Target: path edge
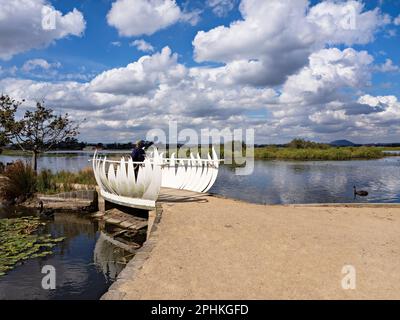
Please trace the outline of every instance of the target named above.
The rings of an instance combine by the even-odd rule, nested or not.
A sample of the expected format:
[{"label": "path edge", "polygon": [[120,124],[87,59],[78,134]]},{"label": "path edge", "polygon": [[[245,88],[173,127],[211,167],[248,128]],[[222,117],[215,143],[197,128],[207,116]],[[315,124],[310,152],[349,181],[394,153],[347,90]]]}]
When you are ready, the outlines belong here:
[{"label": "path edge", "polygon": [[[123,300],[126,295],[126,291],[121,289],[128,284],[133,282],[137,273],[141,270],[144,264],[149,257],[158,240],[159,236],[159,230],[158,226],[161,220],[163,209],[161,203],[156,203],[155,218],[150,230],[149,236],[148,238],[140,249],[138,249],[134,256],[120,273],[117,278],[117,279],[109,288],[106,293],[101,296],[100,300]],[[149,216],[151,213],[149,211]]]}]

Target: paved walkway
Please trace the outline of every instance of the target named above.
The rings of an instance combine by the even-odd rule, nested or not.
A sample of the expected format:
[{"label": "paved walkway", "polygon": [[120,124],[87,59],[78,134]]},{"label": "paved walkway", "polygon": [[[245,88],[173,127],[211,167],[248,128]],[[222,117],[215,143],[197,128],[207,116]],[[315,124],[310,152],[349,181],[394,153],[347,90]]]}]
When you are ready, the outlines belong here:
[{"label": "paved walkway", "polygon": [[[163,216],[158,227],[156,239],[149,258],[143,262],[143,266],[138,270],[129,265],[121,280],[114,287],[120,294],[117,298],[125,299],[400,299],[400,208],[354,208],[354,207],[262,206],[238,201],[168,190],[162,198]],[[351,264],[356,270],[356,290],[342,290],[342,267]],[[116,298],[116,296],[106,295],[105,298]]]}]

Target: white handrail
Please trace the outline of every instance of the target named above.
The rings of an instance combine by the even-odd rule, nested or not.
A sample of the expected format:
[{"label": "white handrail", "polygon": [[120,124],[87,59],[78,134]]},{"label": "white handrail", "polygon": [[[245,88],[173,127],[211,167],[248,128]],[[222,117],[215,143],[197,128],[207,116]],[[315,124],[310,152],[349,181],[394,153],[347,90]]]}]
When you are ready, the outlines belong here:
[{"label": "white handrail", "polygon": [[[224,159],[218,159],[214,160],[206,159],[196,159],[196,161],[207,162],[212,162],[214,161],[223,162],[226,160]],[[187,158],[174,158],[175,161],[190,161],[193,159]],[[120,163],[120,161],[118,160],[108,160],[107,158],[107,162],[114,163]],[[143,164],[143,162],[136,161],[132,161],[133,164]],[[166,161],[170,162],[171,160],[171,158],[163,158],[162,161]],[[95,161],[92,159],[88,159],[88,162]],[[152,158],[145,158],[147,159],[152,160]]]},{"label": "white handrail", "polygon": [[222,160],[218,158],[214,148],[212,150],[212,155],[208,154],[208,159],[201,159],[199,154],[195,157],[192,153],[189,158],[175,158],[174,152],[170,158],[165,158],[154,148],[153,157],[149,158],[147,157],[143,162],[133,161],[131,157],[121,157],[120,161],[107,159],[107,156],[99,156],[96,151],[92,160],[96,181],[102,190],[102,194],[107,196],[109,201],[121,203],[142,205],[143,201],[150,200],[154,202],[157,198],[161,186],[170,188],[181,189],[198,192],[207,192],[213,185],[216,180],[218,173],[219,165]]}]

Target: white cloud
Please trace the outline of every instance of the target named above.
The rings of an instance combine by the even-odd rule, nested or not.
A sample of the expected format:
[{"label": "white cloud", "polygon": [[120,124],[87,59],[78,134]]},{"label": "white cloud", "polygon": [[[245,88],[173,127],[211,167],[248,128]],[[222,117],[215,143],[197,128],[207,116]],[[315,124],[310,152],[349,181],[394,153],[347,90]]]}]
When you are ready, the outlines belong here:
[{"label": "white cloud", "polygon": [[112,9],[108,12],[107,17],[108,24],[116,28],[121,36],[128,36],[151,35],[157,31],[163,29],[180,21],[186,21],[195,24],[198,18],[196,13],[192,13],[184,12],[180,9],[175,0],[116,0],[112,5]]},{"label": "white cloud", "polygon": [[325,41],[330,44],[344,44],[348,45],[359,44],[365,44],[374,40],[374,36],[378,28],[386,25],[390,23],[390,16],[381,14],[379,8],[369,11],[364,11],[364,4],[359,1],[350,0],[350,1],[341,2],[325,1],[313,6],[307,16],[307,20],[317,26],[316,32],[321,39],[321,41]]},{"label": "white cloud", "polygon": [[117,47],[121,47],[122,43],[119,41],[114,41],[110,43],[112,44],[110,45]]},{"label": "white cloud", "polygon": [[290,76],[283,86],[280,102],[285,103],[297,104],[299,103],[307,105],[317,102],[328,102],[325,100],[335,95],[338,89],[347,87],[356,88],[365,86],[369,83],[370,77],[370,66],[374,59],[365,51],[358,52],[351,48],[346,49],[342,51],[336,48],[330,48],[321,50],[312,54],[309,59],[309,65],[305,67],[298,73]]},{"label": "white cloud", "polygon": [[[0,59],[7,60],[18,54],[34,48],[40,48],[48,46],[54,41],[72,35],[77,36],[81,36],[85,29],[85,21],[82,13],[75,9],[64,15],[59,11],[55,10],[46,0],[0,0],[0,5],[1,9],[0,16],[0,28],[1,32],[0,41]],[[52,13],[55,17],[55,29],[47,30],[42,28],[42,10],[45,6],[53,9]]]},{"label": "white cloud", "polygon": [[61,67],[61,64],[58,62],[54,63],[50,63],[47,61],[43,59],[32,59],[25,62],[21,69],[25,72],[30,72],[36,69],[48,70],[52,68],[57,68]]},{"label": "white cloud", "polygon": [[[206,32],[202,31],[198,32],[193,42],[195,59],[199,62],[212,61],[226,63],[228,68],[244,70],[248,68],[252,71],[246,77],[248,82],[257,85],[273,85],[282,84],[289,75],[294,73],[307,63],[309,55],[316,50],[321,49],[327,44],[363,44],[373,40],[375,32],[383,25],[388,23],[388,19],[377,10],[363,12],[363,7],[361,3],[355,1],[341,2],[323,2],[310,8],[307,0],[292,1],[288,0],[273,0],[269,1],[257,0],[243,0],[239,7],[243,20],[234,21],[229,27],[220,26]],[[356,24],[354,29],[348,29],[348,25],[343,22],[348,10],[354,10]]]},{"label": "white cloud", "polygon": [[[55,83],[29,80],[7,79],[0,80],[0,90],[20,99],[24,98],[29,101],[44,100],[53,107],[75,110],[69,113],[77,118],[90,117],[90,122],[86,123],[82,131],[84,138],[96,141],[100,135],[106,140],[111,136],[111,140],[127,139],[134,134],[143,135],[151,128],[165,128],[169,120],[178,120],[182,126],[194,128],[226,128],[251,127],[255,129],[258,141],[283,142],[297,135],[310,138],[329,139],[343,136],[350,137],[355,133],[369,135],[368,129],[380,130],[376,137],[396,133],[395,125],[390,122],[398,110],[398,102],[389,101],[386,106],[370,107],[373,103],[365,98],[355,101],[340,90],[351,88],[361,88],[368,85],[373,58],[365,51],[359,52],[353,49],[323,49],[312,54],[307,65],[298,72],[290,76],[279,92],[267,87],[256,87],[244,84],[238,84],[230,78],[231,74],[224,67],[212,68],[187,68],[178,62],[177,56],[166,46],[161,52],[144,56],[125,67],[112,69],[102,73],[89,82],[82,83],[67,81]],[[269,116],[255,117],[248,116],[248,112],[268,112]],[[108,132],[105,138],[104,132]]]},{"label": "white cloud", "polygon": [[[382,119],[375,114],[382,111],[372,109],[361,101],[354,101],[354,95],[357,90],[368,86],[370,81],[373,59],[366,51],[356,51],[350,48],[342,50],[335,48],[329,48],[313,53],[310,57],[308,65],[295,74],[290,76],[283,86],[277,102],[269,107],[273,116],[272,122],[275,132],[286,132],[292,136],[300,135],[311,139],[326,140],[343,137],[349,138],[354,137],[359,141],[361,141],[359,136],[354,136],[361,134],[366,140],[378,137],[377,133],[376,137],[369,131],[371,127],[377,128],[381,126]],[[385,129],[378,134],[383,137],[393,128],[389,126]],[[351,92],[347,91],[351,88]]]},{"label": "white cloud", "polygon": [[149,43],[142,39],[138,39],[140,40],[136,40],[130,43],[130,46],[133,46],[137,48],[137,50],[144,52],[152,52],[154,51],[154,47]]},{"label": "white cloud", "polygon": [[366,119],[370,125],[375,127],[382,131],[382,129],[393,129],[398,130],[395,132],[400,132],[398,124],[400,120],[400,102],[397,97],[393,96],[378,96],[364,95],[359,98],[358,102],[367,105],[371,107],[375,112],[370,115],[369,119]]},{"label": "white cloud", "polygon": [[207,0],[207,5],[212,9],[213,13],[220,17],[225,16],[232,10],[237,2],[237,0]]},{"label": "white cloud", "polygon": [[396,72],[400,70],[400,67],[394,64],[392,60],[388,58],[387,58],[384,63],[376,66],[375,69],[377,71],[385,73],[390,72]]},{"label": "white cloud", "polygon": [[164,47],[162,51],[151,56],[143,56],[136,62],[132,63],[125,67],[109,70],[99,75],[91,81],[90,86],[93,91],[133,95],[141,95],[146,93],[151,90],[156,89],[161,83],[165,85],[171,82],[179,81],[184,76],[186,71],[184,67],[177,63],[177,55],[172,53],[168,47]]},{"label": "white cloud", "polygon": [[214,70],[207,68],[188,68],[177,62],[177,55],[171,52],[170,48],[166,47],[161,51],[150,56],[145,56],[125,67],[112,69],[102,73],[89,82],[83,83],[68,81],[54,83],[41,81],[13,79],[11,78],[0,80],[0,91],[5,92],[18,99],[26,99],[28,103],[32,103],[36,100],[45,100],[47,104],[54,107],[75,110],[70,114],[76,118],[87,117],[89,112],[91,121],[87,123],[82,131],[86,139],[91,136],[102,135],[107,131],[116,133],[103,138],[123,139],[134,131],[146,131],[152,128],[161,126],[165,127],[169,120],[176,119],[189,126],[234,126],[241,125],[245,119],[243,114],[247,111],[264,109],[267,102],[274,101],[276,93],[271,89],[254,88],[247,86],[231,86],[219,83],[218,78],[214,77]]},{"label": "white cloud", "polygon": [[[353,138],[359,142],[398,140],[400,134],[399,121],[399,102],[395,96],[374,97],[364,94],[370,85],[371,73],[377,70],[373,58],[368,52],[346,47],[346,43],[360,43],[373,40],[374,34],[386,20],[377,10],[363,12],[356,2],[329,2],[337,6],[354,5],[358,16],[365,20],[359,29],[350,32],[332,27],[331,21],[341,19],[336,9],[320,7],[312,13],[307,1],[268,1],[244,0],[240,7],[244,19],[226,27],[221,26],[198,34],[194,42],[198,59],[211,60],[224,63],[216,67],[188,67],[178,62],[178,54],[165,47],[159,52],[148,54],[125,66],[105,71],[82,83],[74,81],[50,82],[9,78],[0,80],[0,91],[19,99],[25,98],[30,102],[42,99],[59,110],[70,108],[72,116],[78,118],[90,118],[82,130],[82,138],[91,141],[103,140],[108,141],[132,139],[132,135],[144,136],[149,129],[165,128],[169,120],[178,120],[181,126],[195,129],[204,128],[255,128],[258,142],[285,142],[294,137],[299,136],[328,141],[338,138]],[[318,16],[329,22],[318,25],[312,21]],[[140,39],[131,44],[149,50]],[[386,62],[379,67],[393,68],[393,62]],[[342,49],[332,47],[334,43],[341,44]]]},{"label": "white cloud", "polygon": [[398,16],[394,19],[394,24],[398,26],[400,25],[400,15]]}]

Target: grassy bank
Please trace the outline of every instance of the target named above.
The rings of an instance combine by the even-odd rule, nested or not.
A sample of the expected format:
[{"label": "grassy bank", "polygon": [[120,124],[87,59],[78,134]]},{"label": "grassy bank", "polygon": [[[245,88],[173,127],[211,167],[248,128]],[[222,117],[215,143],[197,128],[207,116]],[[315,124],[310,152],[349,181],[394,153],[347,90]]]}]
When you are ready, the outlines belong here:
[{"label": "grassy bank", "polygon": [[96,184],[92,168],[89,167],[80,171],[75,173],[73,172],[62,171],[54,173],[50,170],[43,170],[38,173],[34,172],[29,164],[22,161],[16,161],[11,165],[6,167],[0,176],[0,199],[12,203],[16,202],[20,203],[33,196],[36,192],[48,194],[70,191],[74,190],[76,184],[92,186]]},{"label": "grassy bank", "polygon": [[[254,151],[255,159],[260,160],[266,159],[289,160],[345,160],[368,159],[377,159],[392,155],[386,154],[383,151],[400,151],[400,147],[334,147],[324,144],[310,143],[310,147],[302,147],[298,148],[290,146],[284,147],[273,146],[257,147]],[[87,176],[83,175],[77,176],[74,173],[60,172],[55,179],[62,180],[75,181],[72,183],[85,183]],[[30,158],[32,154],[19,150],[4,149],[0,155],[9,156],[22,156]],[[77,154],[72,151],[69,153],[46,153],[39,155],[42,157],[73,157]],[[128,155],[130,151],[121,151],[121,153],[109,153],[103,152],[103,155],[107,155],[111,159],[119,160],[120,157]],[[232,152],[225,151],[222,144],[220,151],[220,158],[225,158],[225,153],[229,156]],[[165,156],[169,156],[169,152],[165,152]],[[190,151],[188,151],[186,156],[190,156]],[[61,183],[64,181],[56,181]],[[211,149],[206,152],[211,152]]]},{"label": "grassy bank", "polygon": [[260,148],[255,148],[254,152],[255,156],[255,159],[268,159],[291,160],[344,160],[367,159],[377,159],[385,157],[387,155],[383,153],[384,148],[370,147],[343,147],[339,148],[331,147],[323,149],[319,148],[292,148],[288,147],[284,148],[274,147],[264,147]]},{"label": "grassy bank", "polygon": [[75,173],[74,172],[62,171],[55,173],[49,170],[42,170],[37,177],[37,191],[41,193],[54,193],[68,191],[72,191],[75,184],[88,185],[96,185],[96,181],[94,177],[93,171],[91,168],[87,168]]},{"label": "grassy bank", "polygon": [[[3,149],[0,155],[1,156],[11,156],[28,157],[28,158],[32,157],[32,153],[25,151],[19,150]],[[66,152],[62,153],[42,153],[38,156],[43,157],[71,157],[76,156],[76,152],[72,151],[71,151],[67,153]]]}]

